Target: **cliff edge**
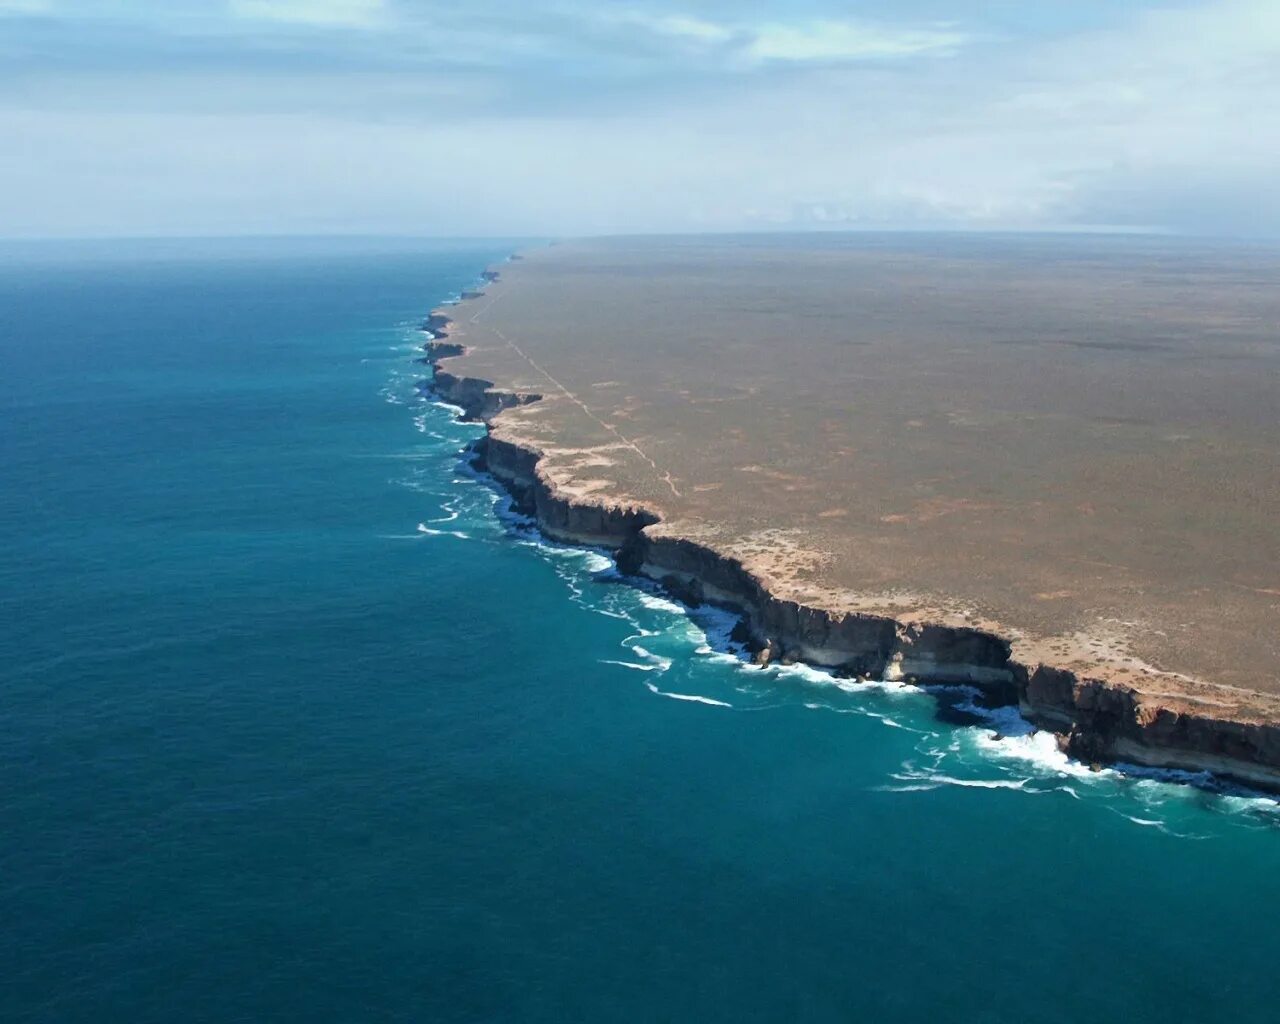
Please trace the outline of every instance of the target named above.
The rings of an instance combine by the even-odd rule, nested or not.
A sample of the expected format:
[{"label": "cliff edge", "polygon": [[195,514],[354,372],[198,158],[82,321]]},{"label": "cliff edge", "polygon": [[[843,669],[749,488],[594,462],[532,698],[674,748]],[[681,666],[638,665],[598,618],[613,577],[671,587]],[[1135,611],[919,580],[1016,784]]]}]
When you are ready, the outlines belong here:
[{"label": "cliff edge", "polygon": [[[967,394],[926,412],[926,393],[897,420],[869,398],[887,374],[856,381],[869,353],[826,322],[835,342],[793,347],[779,368],[779,350],[815,309],[801,305],[782,314],[746,299],[754,287],[770,295],[761,267],[723,267],[724,250],[711,249],[664,270],[672,251],[631,243],[598,243],[529,254],[517,270],[487,271],[485,290],[430,315],[426,348],[439,395],[488,427],[480,451],[488,471],[507,486],[552,538],[613,549],[623,569],[655,578],[688,604],[709,601],[739,610],[757,661],[800,660],[854,676],[974,686],[992,703],[1015,704],[1029,721],[1058,735],[1063,748],[1081,760],[1205,771],[1280,792],[1280,699],[1272,692],[1210,680],[1172,639],[1168,661],[1160,647],[1161,613],[1194,618],[1207,581],[1198,577],[1183,601],[1170,601],[1157,574],[1139,580],[1142,559],[1130,560],[1119,591],[1132,606],[1124,620],[1110,613],[1112,562],[1091,546],[1089,510],[1063,520],[1071,547],[1050,553],[1008,529],[1002,492],[966,493],[970,480],[946,477],[947,459],[1000,458],[1000,451],[936,430],[932,450],[916,436],[931,414],[954,426],[957,404],[976,419]],[[1267,587],[1252,586],[1276,568],[1265,545],[1249,567],[1224,550],[1214,555],[1255,593],[1254,622],[1274,626],[1276,604]],[[847,453],[869,429],[899,465],[860,476]],[[866,494],[866,486],[906,485],[928,479],[904,523],[892,497]],[[1078,457],[1078,438],[1045,436],[1023,458]],[[917,364],[932,339],[899,346],[886,369],[932,375]],[[907,253],[910,283],[949,276],[930,254]],[[1233,639],[1233,623],[1214,620],[1221,608],[1201,611],[1199,625],[1211,646]],[[884,262],[884,253],[857,253],[834,271],[849,276]],[[1054,487],[1030,473],[1031,505],[1065,500]],[[1113,429],[1085,398],[1084,432]],[[762,342],[743,345],[743,324],[768,322]],[[994,402],[985,413],[1001,429],[1010,432],[1009,410]],[[1105,500],[1105,492],[1066,495],[1073,508]],[[724,363],[768,351],[765,368]],[[813,254],[786,274],[788,281],[813,272]],[[917,542],[916,557],[897,541],[904,525]],[[1061,434],[1082,429],[1051,408]],[[1087,347],[1077,375],[1097,375]],[[637,322],[653,333],[639,352]],[[996,396],[1003,384],[997,372],[984,387]],[[769,372],[788,373],[786,387],[769,381]],[[1186,542],[1207,543],[1192,523]],[[794,457],[796,443],[809,446],[807,461]],[[940,588],[930,576],[965,582]],[[1067,569],[1035,561],[1060,557]],[[1169,460],[1162,441],[1152,458]],[[815,258],[830,273],[830,253]],[[1243,461],[1227,452],[1228,469]]]}]

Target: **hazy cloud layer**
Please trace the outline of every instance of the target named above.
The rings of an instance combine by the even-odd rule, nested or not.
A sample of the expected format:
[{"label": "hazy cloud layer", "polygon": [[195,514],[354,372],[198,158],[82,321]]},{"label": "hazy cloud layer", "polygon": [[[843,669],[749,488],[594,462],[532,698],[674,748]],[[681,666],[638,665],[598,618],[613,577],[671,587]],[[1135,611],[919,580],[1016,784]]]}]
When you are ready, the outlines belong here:
[{"label": "hazy cloud layer", "polygon": [[1230,234],[1280,233],[1280,5],[1273,0],[1186,2],[907,0],[854,3],[621,3],[496,0],[483,4],[360,0],[0,0],[0,234],[66,234],[345,231],[476,234],[858,226],[1026,227],[1112,225]]}]

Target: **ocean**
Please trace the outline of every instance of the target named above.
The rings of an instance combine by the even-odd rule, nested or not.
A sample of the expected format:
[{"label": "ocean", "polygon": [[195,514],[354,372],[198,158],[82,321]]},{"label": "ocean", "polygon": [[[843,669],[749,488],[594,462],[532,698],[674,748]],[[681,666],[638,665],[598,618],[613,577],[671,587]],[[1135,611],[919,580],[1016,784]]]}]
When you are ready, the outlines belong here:
[{"label": "ocean", "polygon": [[1280,806],[1269,798],[1072,765],[1010,715],[957,725],[931,695],[905,686],[848,683],[801,667],[751,668],[726,650],[728,615],[687,610],[620,577],[607,555],[547,544],[462,457],[480,431],[420,391],[421,317],[518,245],[515,241],[345,240],[6,244],[0,251],[0,439],[0,1019],[9,1022],[309,1021],[602,1021],[1187,1022],[1273,1019],[1280,994]]}]

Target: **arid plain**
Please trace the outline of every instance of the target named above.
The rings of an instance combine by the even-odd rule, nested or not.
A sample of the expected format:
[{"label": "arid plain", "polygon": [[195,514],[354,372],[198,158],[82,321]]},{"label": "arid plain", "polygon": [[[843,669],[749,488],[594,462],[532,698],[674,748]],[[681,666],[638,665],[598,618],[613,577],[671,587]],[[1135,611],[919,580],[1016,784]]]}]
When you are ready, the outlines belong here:
[{"label": "arid plain", "polygon": [[591,240],[530,249],[478,294],[447,310],[449,342],[466,346],[447,371],[542,400],[503,411],[492,433],[542,453],[540,469],[564,495],[644,506],[663,519],[649,531],[693,539],[739,560],[778,597],[832,609],[983,629],[1008,639],[1017,658],[1108,680],[1161,700],[1239,721],[1280,722],[1280,310],[1280,252],[1162,238],[830,235]]}]

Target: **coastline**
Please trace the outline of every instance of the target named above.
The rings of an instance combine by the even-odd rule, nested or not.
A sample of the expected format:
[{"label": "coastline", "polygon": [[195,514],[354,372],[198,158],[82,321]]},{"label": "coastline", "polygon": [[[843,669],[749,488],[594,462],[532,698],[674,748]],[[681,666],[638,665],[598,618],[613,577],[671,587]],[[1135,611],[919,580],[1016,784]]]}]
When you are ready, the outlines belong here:
[{"label": "coastline", "polygon": [[[1231,715],[1232,701],[1215,703],[1195,694],[1169,692],[1158,699],[1123,682],[1018,656],[1014,639],[992,630],[871,613],[840,611],[780,597],[737,558],[696,537],[685,536],[667,526],[661,510],[596,494],[567,493],[543,469],[544,451],[502,427],[502,412],[543,399],[536,391],[505,389],[489,379],[452,373],[444,364],[467,353],[467,345],[449,338],[449,306],[431,311],[422,328],[432,336],[423,346],[434,377],[423,384],[461,411],[463,419],[483,423],[487,434],[474,445],[477,465],[509,491],[549,538],[564,543],[612,550],[622,574],[652,579],[685,605],[714,604],[740,615],[740,636],[758,664],[800,662],[850,677],[918,683],[923,686],[971,686],[990,707],[1014,707],[1034,727],[1054,734],[1063,753],[1089,766],[1138,767],[1201,774],[1280,794],[1280,723],[1263,715]],[[486,283],[498,281],[500,272],[490,269],[482,275]],[[462,301],[482,298],[483,291],[469,290]],[[1221,686],[1222,693],[1254,694]]]}]

